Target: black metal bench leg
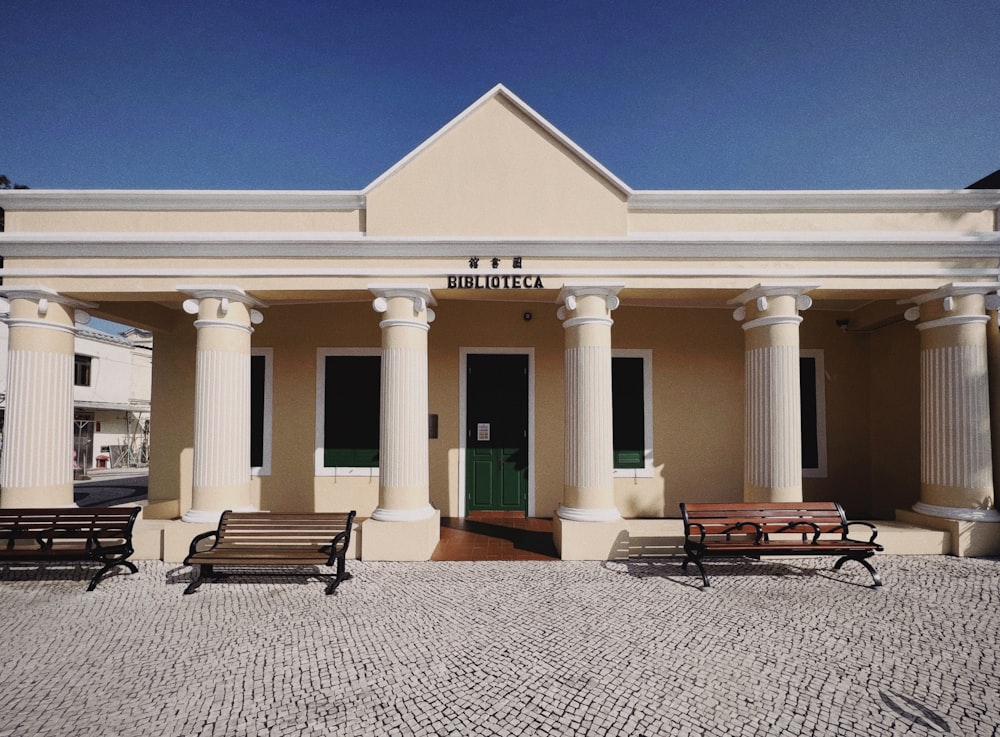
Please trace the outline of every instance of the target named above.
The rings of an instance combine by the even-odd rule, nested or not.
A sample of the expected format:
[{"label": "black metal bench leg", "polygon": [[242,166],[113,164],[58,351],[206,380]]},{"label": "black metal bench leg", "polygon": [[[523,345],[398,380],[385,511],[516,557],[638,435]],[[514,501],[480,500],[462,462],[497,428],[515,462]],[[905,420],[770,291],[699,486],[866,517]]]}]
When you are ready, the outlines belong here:
[{"label": "black metal bench leg", "polygon": [[132,562],[125,560],[119,560],[117,561],[109,561],[95,574],[87,588],[88,592],[93,591],[104,576],[118,566],[124,566],[129,569],[131,573],[138,573],[138,568]]},{"label": "black metal bench leg", "polygon": [[703,586],[707,588],[711,587],[704,567],[699,558],[688,553],[682,564],[682,571],[686,573],[687,571],[687,567],[690,562],[694,562],[703,580]]},{"label": "black metal bench leg", "polygon": [[197,565],[197,574],[194,580],[191,581],[183,593],[187,595],[195,593],[200,586],[204,581],[206,577],[212,577],[214,573],[211,565]]},{"label": "black metal bench leg", "polygon": [[846,561],[851,560],[856,561],[866,568],[873,578],[874,588],[881,588],[883,585],[879,572],[865,559],[871,555],[861,557],[852,555],[846,555],[839,559],[834,566],[834,570],[839,570]]},{"label": "black metal bench leg", "polygon": [[332,582],[330,582],[326,588],[325,593],[327,595],[335,594],[337,589],[341,582],[352,579],[352,574],[345,571],[345,561],[344,557],[339,557],[337,560],[337,572]]}]

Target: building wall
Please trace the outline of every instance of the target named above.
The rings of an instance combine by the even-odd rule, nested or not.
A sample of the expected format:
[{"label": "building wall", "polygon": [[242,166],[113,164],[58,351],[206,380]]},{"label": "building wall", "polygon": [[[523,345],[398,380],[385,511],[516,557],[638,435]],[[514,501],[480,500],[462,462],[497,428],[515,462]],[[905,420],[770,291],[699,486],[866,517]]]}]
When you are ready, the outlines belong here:
[{"label": "building wall", "polygon": [[148,518],[177,518],[191,506],[192,481],[194,389],[195,383],[194,365],[196,334],[193,325],[170,332],[157,332],[154,339],[155,347],[152,365],[152,402],[150,467],[148,493],[148,506],[144,513]]},{"label": "building wall", "polygon": [[[728,310],[622,306],[613,313],[613,348],[652,350],[653,386],[653,477],[615,479],[615,502],[626,517],[677,517],[679,502],[693,500],[737,501],[743,496],[744,332]],[[828,474],[804,480],[805,499],[840,499],[852,516],[891,518],[895,507],[911,505],[919,495],[919,361],[917,331],[908,323],[869,332],[846,332],[840,325],[846,312],[806,311],[801,328],[801,348],[824,351]],[[429,334],[429,411],[439,417],[439,438],[430,440],[430,502],[446,517],[460,514],[461,350],[531,349],[534,361],[534,514],[550,517],[563,498],[564,332],[553,303],[453,300],[440,301]],[[364,517],[378,504],[378,475],[343,477],[316,474],[317,349],[380,349],[379,316],[368,301],[346,304],[278,306],[267,309],[263,323],[255,327],[253,346],[273,349],[273,440],[271,473],[255,480],[260,507],[274,511],[357,509]],[[154,399],[155,413],[150,483],[151,516],[175,516],[190,501],[194,394],[195,327],[182,324],[174,332],[156,336]]]},{"label": "building wall", "polygon": [[[624,193],[610,186],[605,178],[581,163],[580,158],[508,101],[498,97],[471,111],[461,126],[449,130],[447,135],[430,140],[417,157],[403,161],[387,180],[374,183],[368,192],[367,233],[373,236],[461,236],[479,233],[491,236],[551,237],[568,235],[586,237],[618,235],[626,231],[626,206]],[[490,141],[505,140],[506,154],[500,157]]]}]

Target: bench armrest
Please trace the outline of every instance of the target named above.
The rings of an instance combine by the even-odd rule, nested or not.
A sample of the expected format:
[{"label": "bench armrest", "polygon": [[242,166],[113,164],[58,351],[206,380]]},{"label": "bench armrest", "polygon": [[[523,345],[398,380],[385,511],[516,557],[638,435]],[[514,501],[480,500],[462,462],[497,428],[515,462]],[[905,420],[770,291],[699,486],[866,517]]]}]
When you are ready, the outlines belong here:
[{"label": "bench armrest", "polygon": [[[842,534],[842,539],[854,542],[861,542],[874,543],[876,539],[878,532],[876,525],[863,521],[848,521],[843,525],[839,526],[830,531],[836,532],[835,531],[840,530]],[[869,541],[854,540],[849,537],[850,529],[851,525],[860,525],[868,527],[871,531],[871,535]]]},{"label": "bench armrest", "polygon": [[685,538],[691,538],[696,531],[699,536],[698,543],[703,543],[706,535],[705,527],[700,523],[688,523],[685,527]]},{"label": "bench armrest", "polygon": [[329,550],[329,556],[327,565],[334,566],[338,558],[345,552],[348,542],[350,531],[349,528],[335,535],[329,545],[325,545],[320,548],[320,551],[325,553]]},{"label": "bench armrest", "polygon": [[188,557],[192,556],[199,552],[203,552],[210,549],[215,546],[216,542],[214,540],[211,545],[199,547],[199,543],[211,538],[217,538],[218,530],[212,530],[200,534],[194,537],[190,544]]}]

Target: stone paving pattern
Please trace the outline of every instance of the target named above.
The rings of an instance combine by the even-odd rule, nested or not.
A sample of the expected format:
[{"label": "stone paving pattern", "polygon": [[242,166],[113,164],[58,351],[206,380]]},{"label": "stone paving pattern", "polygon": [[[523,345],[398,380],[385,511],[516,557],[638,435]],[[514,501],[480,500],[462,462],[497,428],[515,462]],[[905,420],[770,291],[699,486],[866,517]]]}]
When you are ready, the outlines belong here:
[{"label": "stone paving pattern", "polygon": [[233,578],[182,596],[192,570],[175,564],[141,560],[139,575],[114,575],[86,594],[87,568],[0,568],[0,684],[0,737],[249,735],[270,737],[308,735],[732,735],[1000,735],[1000,559],[877,556],[887,587],[873,591],[868,573],[852,562],[833,572],[830,558],[758,563],[711,562],[712,590],[701,590],[697,576],[682,575],[677,561],[664,559],[621,562],[347,562],[355,577],[329,597],[316,577]]}]

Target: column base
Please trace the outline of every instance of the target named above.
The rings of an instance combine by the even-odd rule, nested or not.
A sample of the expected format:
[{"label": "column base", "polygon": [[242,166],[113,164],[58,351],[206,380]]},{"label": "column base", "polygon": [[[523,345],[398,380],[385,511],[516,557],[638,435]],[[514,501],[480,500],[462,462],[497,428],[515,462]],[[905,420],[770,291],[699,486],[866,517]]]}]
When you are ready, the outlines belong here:
[{"label": "column base", "polygon": [[[901,522],[931,529],[948,532],[950,537],[950,554],[963,557],[995,556],[1000,555],[1000,521],[978,521],[949,518],[939,515],[931,515],[916,511],[916,506],[914,510],[896,510],[896,519]],[[971,512],[988,510],[964,510]]]},{"label": "column base", "polygon": [[440,511],[432,508],[431,514],[420,519],[401,521],[388,521],[371,518],[361,523],[361,559],[379,561],[429,561],[440,539]]},{"label": "column base", "polygon": [[803,501],[803,492],[801,486],[787,487],[760,487],[744,484],[743,501],[749,503],[791,502],[794,503]]},{"label": "column base", "polygon": [[629,557],[630,542],[626,521],[619,516],[618,521],[577,521],[563,518],[558,514],[553,517],[553,538],[561,559],[566,560],[623,560]]},{"label": "column base", "polygon": [[74,489],[72,484],[48,487],[7,488],[0,490],[0,508],[69,508],[77,506],[74,500]]}]

